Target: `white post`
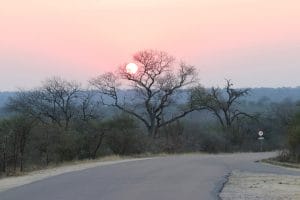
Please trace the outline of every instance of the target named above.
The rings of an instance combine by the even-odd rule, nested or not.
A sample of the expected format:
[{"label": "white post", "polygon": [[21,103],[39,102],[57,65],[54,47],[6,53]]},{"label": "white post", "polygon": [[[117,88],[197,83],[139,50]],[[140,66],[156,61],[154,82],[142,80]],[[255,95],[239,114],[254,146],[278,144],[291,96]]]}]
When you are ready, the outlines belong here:
[{"label": "white post", "polygon": [[263,141],[264,139],[263,135],[264,135],[263,131],[259,131],[258,134],[259,135],[258,140],[260,140],[260,150],[262,153],[263,149]]}]

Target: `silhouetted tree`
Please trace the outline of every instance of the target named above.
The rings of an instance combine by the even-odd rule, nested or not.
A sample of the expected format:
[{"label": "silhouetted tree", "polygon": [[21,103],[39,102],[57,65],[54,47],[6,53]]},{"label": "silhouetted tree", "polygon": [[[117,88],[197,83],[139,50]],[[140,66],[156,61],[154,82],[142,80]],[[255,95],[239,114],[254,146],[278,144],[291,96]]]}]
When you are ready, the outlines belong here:
[{"label": "silhouetted tree", "polygon": [[75,82],[71,82],[64,80],[60,78],[55,77],[45,81],[42,87],[32,91],[21,91],[17,93],[14,97],[10,98],[7,108],[12,111],[20,113],[24,113],[28,114],[32,117],[40,120],[41,122],[46,123],[50,122],[53,123],[68,130],[71,119],[75,118],[78,113],[77,107],[80,90],[80,85]]},{"label": "silhouetted tree", "polygon": [[[138,65],[138,70],[136,74],[127,73],[125,65],[120,66],[119,72],[113,73],[105,73],[91,80],[90,83],[98,89],[102,96],[102,102],[106,105],[114,106],[122,111],[135,117],[145,125],[148,131],[149,136],[156,137],[159,129],[183,117],[196,109],[191,104],[179,105],[177,99],[179,97],[181,89],[189,89],[197,83],[197,75],[195,67],[188,65],[184,63],[180,63],[176,66],[175,58],[164,52],[152,50],[147,50],[136,53],[133,57],[134,62]],[[129,99],[120,95],[120,86],[125,84],[129,83],[130,90],[127,90],[131,97]],[[110,97],[110,101],[105,101],[105,96]]]},{"label": "silhouetted tree", "polygon": [[196,88],[193,92],[193,104],[200,104],[202,109],[203,104],[206,109],[210,111],[215,115],[219,122],[222,127],[227,130],[232,127],[233,123],[237,121],[239,117],[243,116],[245,117],[254,118],[254,116],[240,110],[239,106],[238,106],[240,98],[249,94],[250,89],[234,89],[232,84],[230,80],[226,80],[226,84],[224,89],[217,87],[212,87],[210,91],[206,91],[202,88]]}]

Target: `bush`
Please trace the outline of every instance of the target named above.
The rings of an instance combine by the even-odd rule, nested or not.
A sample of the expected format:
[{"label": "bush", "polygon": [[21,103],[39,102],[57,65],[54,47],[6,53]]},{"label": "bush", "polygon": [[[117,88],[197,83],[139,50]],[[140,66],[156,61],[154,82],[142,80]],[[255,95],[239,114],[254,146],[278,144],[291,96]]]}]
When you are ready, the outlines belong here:
[{"label": "bush", "polygon": [[296,113],[288,129],[288,146],[290,151],[290,155],[292,160],[298,162],[300,161],[300,112]]},{"label": "bush", "polygon": [[296,124],[298,125],[293,125],[289,130],[288,141],[292,157],[294,158],[296,162],[299,162],[300,160],[300,124]]},{"label": "bush", "polygon": [[135,121],[128,116],[126,115],[122,115],[113,119],[108,122],[109,132],[106,138],[106,142],[114,154],[121,155],[136,154],[143,153],[146,149],[146,134],[142,134],[139,130]]},{"label": "bush", "polygon": [[188,151],[204,151],[212,153],[215,153],[225,151],[229,151],[230,145],[230,141],[226,138],[226,134],[219,128],[215,128],[219,126],[213,123],[200,126],[199,127],[199,123],[186,123],[184,132],[185,146],[185,150]]}]

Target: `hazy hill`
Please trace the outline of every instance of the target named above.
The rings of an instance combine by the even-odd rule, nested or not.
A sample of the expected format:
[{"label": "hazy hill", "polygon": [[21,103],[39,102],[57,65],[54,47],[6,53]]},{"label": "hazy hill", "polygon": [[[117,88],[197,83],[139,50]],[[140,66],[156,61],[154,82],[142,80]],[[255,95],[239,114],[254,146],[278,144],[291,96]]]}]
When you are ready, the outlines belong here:
[{"label": "hazy hill", "polygon": [[3,108],[3,107],[6,103],[9,98],[10,97],[14,95],[16,93],[12,92],[0,92],[0,117],[6,114],[4,113]]},{"label": "hazy hill", "polygon": [[268,100],[272,102],[280,102],[286,100],[296,101],[300,100],[300,87],[293,88],[287,87],[283,87],[281,88],[253,88],[249,96],[246,97],[247,101],[253,101],[255,102],[263,100]]},{"label": "hazy hill", "polygon": [[[286,87],[282,87],[284,88],[253,88],[251,91],[250,95],[246,97],[242,100],[252,102],[266,102],[264,101],[273,102],[280,102],[285,100],[296,101],[300,100],[300,87],[294,88]],[[3,110],[1,113],[1,111],[3,107],[9,98],[15,94],[15,92],[0,92],[0,116],[2,112],[2,116],[3,114]],[[181,99],[178,101],[184,101],[186,100],[186,96],[183,91],[183,93],[180,93],[179,97],[176,99]],[[131,91],[122,91],[121,96],[130,96]]]}]

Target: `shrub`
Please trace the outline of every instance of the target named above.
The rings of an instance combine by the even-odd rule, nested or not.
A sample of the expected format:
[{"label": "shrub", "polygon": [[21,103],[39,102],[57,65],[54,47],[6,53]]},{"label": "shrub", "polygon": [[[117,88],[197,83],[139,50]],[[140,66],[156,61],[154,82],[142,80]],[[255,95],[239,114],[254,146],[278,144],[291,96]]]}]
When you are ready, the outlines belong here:
[{"label": "shrub", "polygon": [[123,155],[143,153],[145,151],[146,147],[146,134],[142,134],[137,125],[135,121],[127,115],[122,115],[113,119],[108,122],[109,132],[106,138],[106,142],[114,154]]},{"label": "shrub", "polygon": [[292,159],[297,162],[299,162],[300,160],[300,112],[296,113],[292,121],[292,122],[289,127],[288,132],[288,142],[289,148],[291,155]]}]

